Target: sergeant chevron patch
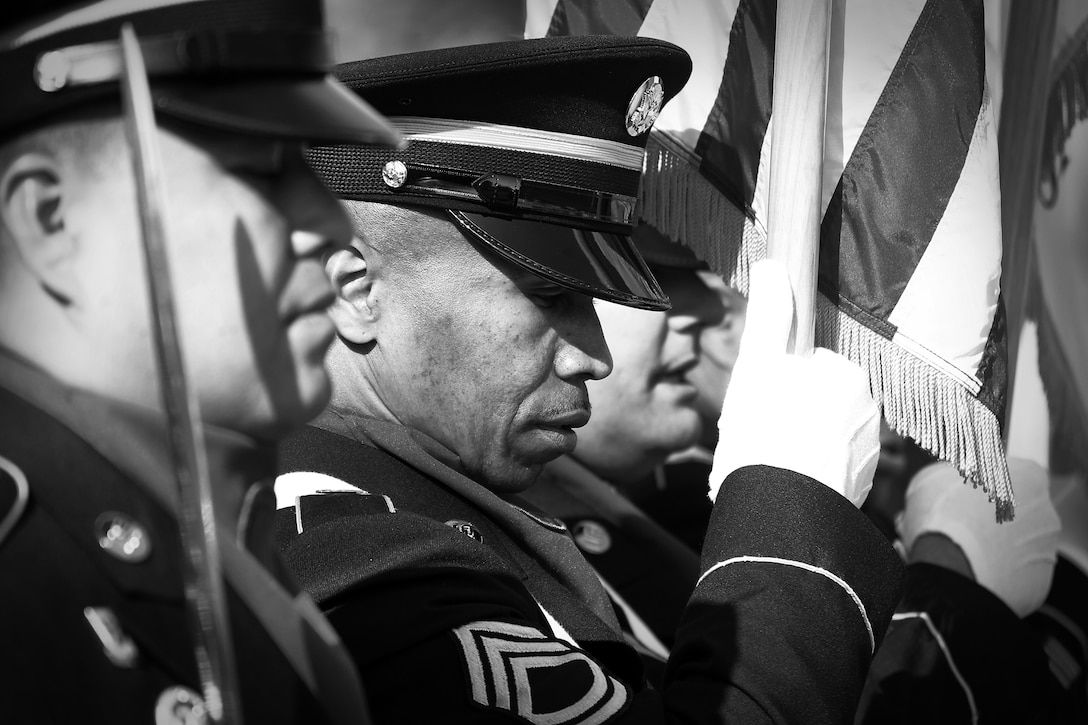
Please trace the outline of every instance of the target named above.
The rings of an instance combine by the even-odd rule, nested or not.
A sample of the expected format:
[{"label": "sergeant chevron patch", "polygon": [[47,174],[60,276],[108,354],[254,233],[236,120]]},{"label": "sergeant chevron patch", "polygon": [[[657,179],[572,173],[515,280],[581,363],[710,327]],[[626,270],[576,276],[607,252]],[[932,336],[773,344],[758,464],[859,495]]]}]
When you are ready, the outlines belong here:
[{"label": "sergeant chevron patch", "polygon": [[535,725],[601,725],[626,708],[629,697],[628,689],[624,684],[607,674],[600,665],[567,643],[548,637],[536,628],[496,621],[478,621],[453,630],[462,647],[474,701],[482,706],[506,710]]}]

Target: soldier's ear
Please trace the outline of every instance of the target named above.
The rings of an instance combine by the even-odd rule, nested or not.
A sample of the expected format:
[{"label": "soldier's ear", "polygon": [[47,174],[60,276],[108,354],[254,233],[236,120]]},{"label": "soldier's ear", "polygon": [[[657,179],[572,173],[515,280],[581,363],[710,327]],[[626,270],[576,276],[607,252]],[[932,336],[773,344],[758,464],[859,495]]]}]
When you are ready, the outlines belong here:
[{"label": "soldier's ear", "polygon": [[67,211],[64,176],[57,161],[46,153],[26,152],[17,156],[0,171],[0,217],[24,266],[50,295],[65,304],[70,304],[78,288],[77,277],[74,273],[77,243],[64,222]]},{"label": "soldier's ear", "polygon": [[355,240],[351,246],[332,252],[326,261],[326,272],[338,296],[329,309],[329,314],[340,336],[350,343],[361,345],[374,341],[378,312],[374,297],[375,285],[375,268],[363,254],[372,255],[372,251]]}]

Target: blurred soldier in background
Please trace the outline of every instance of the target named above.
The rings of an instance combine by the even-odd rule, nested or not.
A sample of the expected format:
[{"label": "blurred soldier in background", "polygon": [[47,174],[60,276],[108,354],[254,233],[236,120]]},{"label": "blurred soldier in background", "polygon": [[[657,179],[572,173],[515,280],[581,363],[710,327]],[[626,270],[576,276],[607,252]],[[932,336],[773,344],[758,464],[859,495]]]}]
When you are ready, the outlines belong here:
[{"label": "blurred soldier in background", "polygon": [[934,463],[921,469],[911,479],[895,524],[908,567],[903,596],[882,647],[877,651],[859,707],[857,723],[1054,723],[1057,692],[1046,654],[1023,619],[1036,611],[1046,598],[1054,572],[1060,523],[1050,496],[1047,472],[1033,461],[1010,459],[1009,466],[1017,498],[1016,519],[999,525],[993,519],[992,505],[948,463]]}]

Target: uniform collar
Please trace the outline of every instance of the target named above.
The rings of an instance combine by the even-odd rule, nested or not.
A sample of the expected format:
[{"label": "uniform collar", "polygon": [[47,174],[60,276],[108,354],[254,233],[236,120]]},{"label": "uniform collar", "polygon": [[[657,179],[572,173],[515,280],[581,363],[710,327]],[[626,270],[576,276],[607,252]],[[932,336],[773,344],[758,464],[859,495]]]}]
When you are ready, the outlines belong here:
[{"label": "uniform collar", "polygon": [[544,514],[519,496],[499,496],[469,477],[455,454],[423,433],[408,427],[358,415],[345,410],[330,409],[311,424],[316,427],[353,439],[384,451],[419,471],[481,511],[509,537],[534,558],[538,564],[593,611],[614,634],[621,629],[610,601],[599,580],[575,545],[562,522]]},{"label": "uniform collar", "polygon": [[[67,386],[8,350],[0,348],[0,385],[61,423],[127,476],[161,507],[176,517],[178,497],[165,426],[160,412]],[[274,519],[274,496],[270,489],[275,476],[276,450],[274,446],[225,429],[205,425],[205,446],[220,527],[261,558],[266,549],[275,550],[273,526],[262,519]]]}]

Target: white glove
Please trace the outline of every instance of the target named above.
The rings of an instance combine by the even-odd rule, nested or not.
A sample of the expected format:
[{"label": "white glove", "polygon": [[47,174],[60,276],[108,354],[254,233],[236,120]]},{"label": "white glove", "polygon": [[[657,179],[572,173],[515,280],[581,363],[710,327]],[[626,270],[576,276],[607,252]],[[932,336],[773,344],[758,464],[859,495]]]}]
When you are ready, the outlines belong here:
[{"label": "white glove", "polygon": [[1026,459],[1010,458],[1008,464],[1016,499],[1016,515],[1013,521],[999,524],[994,521],[993,506],[983,492],[967,484],[961,474],[949,463],[933,463],[916,473],[906,491],[904,510],[897,516],[896,530],[908,553],[920,536],[930,533],[942,533],[958,545],[968,560],[977,582],[997,595],[1020,617],[1025,617],[1041,605],[1049,591],[1055,565],[1060,529],[1060,520],[1050,497],[1048,472],[1039,465]]},{"label": "white glove", "polygon": [[713,501],[725,476],[746,465],[766,465],[795,471],[821,482],[860,507],[871,487],[879,456],[880,413],[869,391],[867,376],[858,365],[829,350],[817,348],[809,358],[786,353],[794,309],[790,282],[785,268],[778,262],[764,259],[752,267],[747,319],[738,357],[719,420],[719,435],[710,478],[710,497]]}]

